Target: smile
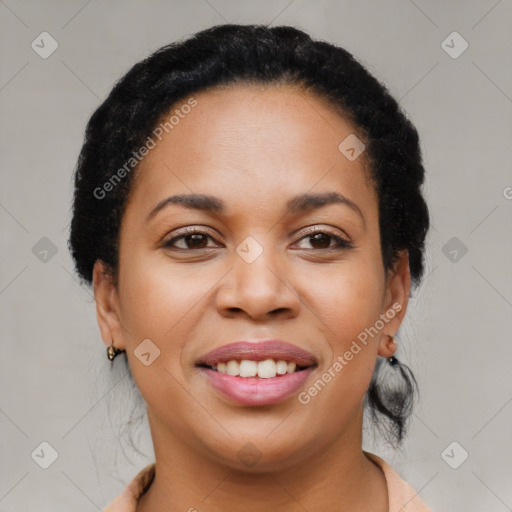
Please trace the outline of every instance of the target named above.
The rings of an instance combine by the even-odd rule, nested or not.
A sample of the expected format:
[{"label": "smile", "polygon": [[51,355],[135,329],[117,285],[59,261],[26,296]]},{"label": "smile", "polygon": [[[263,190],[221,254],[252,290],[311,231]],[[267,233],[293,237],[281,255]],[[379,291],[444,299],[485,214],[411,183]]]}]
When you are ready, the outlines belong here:
[{"label": "smile", "polygon": [[268,359],[262,361],[244,360],[239,362],[236,360],[230,360],[226,362],[219,362],[218,364],[209,366],[204,366],[220,373],[232,376],[239,376],[243,378],[256,377],[264,379],[273,378],[277,376],[295,373],[296,372],[303,371],[306,367],[297,366],[295,362],[291,361]]}]

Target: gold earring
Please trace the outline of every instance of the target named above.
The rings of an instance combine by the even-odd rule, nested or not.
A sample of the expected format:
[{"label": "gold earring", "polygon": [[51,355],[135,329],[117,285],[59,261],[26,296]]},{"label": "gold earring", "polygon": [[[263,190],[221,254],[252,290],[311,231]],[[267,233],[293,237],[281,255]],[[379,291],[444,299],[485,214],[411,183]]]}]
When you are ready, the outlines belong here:
[{"label": "gold earring", "polygon": [[116,356],[120,353],[124,351],[124,350],[114,347],[113,342],[114,341],[112,341],[110,346],[107,349],[107,356],[110,361],[113,361]]}]

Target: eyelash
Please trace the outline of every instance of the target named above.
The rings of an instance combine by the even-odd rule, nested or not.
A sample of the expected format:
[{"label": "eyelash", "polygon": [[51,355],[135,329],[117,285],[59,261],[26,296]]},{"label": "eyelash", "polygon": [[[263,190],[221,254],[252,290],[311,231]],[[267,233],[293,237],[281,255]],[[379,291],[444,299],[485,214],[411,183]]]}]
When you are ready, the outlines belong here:
[{"label": "eyelash", "polygon": [[[350,249],[355,247],[352,243],[347,241],[340,237],[321,228],[314,228],[308,230],[306,234],[299,239],[299,241],[303,240],[304,238],[311,237],[319,233],[327,235],[336,241],[337,246],[323,249],[305,249],[308,250],[312,250],[316,252],[321,251],[327,252]],[[163,244],[164,247],[171,250],[175,250],[187,252],[203,250],[210,248],[187,249],[172,247],[172,244],[181,239],[194,234],[200,234],[208,236],[213,240],[213,236],[208,232],[189,227],[185,229],[185,233],[181,234],[170,239]]]}]

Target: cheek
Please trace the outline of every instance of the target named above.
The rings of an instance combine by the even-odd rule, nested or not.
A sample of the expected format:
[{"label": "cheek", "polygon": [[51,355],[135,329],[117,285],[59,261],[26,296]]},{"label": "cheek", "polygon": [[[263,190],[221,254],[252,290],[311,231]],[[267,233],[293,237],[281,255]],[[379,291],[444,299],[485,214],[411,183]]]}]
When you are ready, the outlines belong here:
[{"label": "cheek", "polygon": [[207,285],[198,286],[197,278],[191,266],[173,267],[171,263],[167,262],[160,251],[149,252],[142,249],[134,249],[125,253],[125,265],[121,267],[120,278],[122,282],[122,295],[121,299],[123,315],[132,343],[136,343],[145,338],[154,339],[156,344],[161,348],[165,340],[182,339],[176,334],[182,331],[193,316],[191,309],[193,305],[198,303],[207,288]]},{"label": "cheek", "polygon": [[[346,420],[345,416],[356,410],[367,390],[374,370],[378,347],[378,338],[370,328],[375,325],[381,313],[383,286],[383,275],[379,265],[360,257],[344,262],[335,269],[309,274],[307,280],[309,288],[308,296],[314,301],[314,309],[324,326],[323,330],[332,351],[331,359],[324,362],[318,377],[325,382],[326,392],[320,382],[317,387],[319,400],[317,405],[332,410],[338,424]],[[314,395],[316,390],[311,390]]]},{"label": "cheek", "polygon": [[[198,287],[191,270],[186,269],[174,270],[155,251],[152,255],[146,251],[133,250],[125,252],[126,264],[120,268],[122,318],[130,368],[135,382],[146,402],[157,410],[164,410],[168,403],[179,403],[186,398],[178,382],[182,382],[181,367],[181,357],[187,338],[197,320],[194,307],[200,307],[200,300],[205,291],[205,287]],[[151,364],[146,366],[137,357],[137,347],[146,339],[151,340],[160,352]]]},{"label": "cheek", "polygon": [[334,267],[309,271],[304,285],[308,290],[306,295],[313,302],[315,310],[329,330],[327,331],[333,350],[337,352],[344,351],[344,347],[354,339],[366,328],[375,323],[381,312],[382,299],[384,291],[383,286],[383,276],[378,266],[365,261],[355,256],[352,260],[348,260]]}]

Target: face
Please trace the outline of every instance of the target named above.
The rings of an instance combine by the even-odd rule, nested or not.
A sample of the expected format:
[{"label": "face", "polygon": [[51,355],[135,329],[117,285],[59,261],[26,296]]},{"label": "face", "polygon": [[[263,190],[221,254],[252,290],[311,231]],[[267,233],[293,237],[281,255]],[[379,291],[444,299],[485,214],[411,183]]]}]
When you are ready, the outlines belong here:
[{"label": "face", "polygon": [[[395,334],[405,313],[409,291],[408,261],[404,255],[392,272],[385,272],[381,258],[377,195],[370,182],[363,156],[350,160],[337,148],[345,138],[358,130],[316,96],[308,95],[288,86],[269,87],[237,85],[193,94],[198,104],[162,137],[141,163],[121,225],[119,283],[115,289],[97,261],[93,274],[99,324],[105,344],[125,349],[135,381],[147,404],[155,451],[186,446],[208,459],[231,467],[248,469],[240,457],[250,440],[261,458],[254,468],[265,470],[288,467],[338,441],[356,440],[361,428],[362,405],[378,356],[390,356],[394,350],[385,334]],[[297,389],[271,403],[246,404],[219,390],[212,382],[211,373],[195,364],[211,350],[236,341],[256,342],[270,339],[282,340],[312,354],[315,362]],[[170,196],[199,194],[216,198],[215,208],[200,208],[171,201],[160,204]],[[330,201],[295,200],[303,194],[326,196]]]}]

